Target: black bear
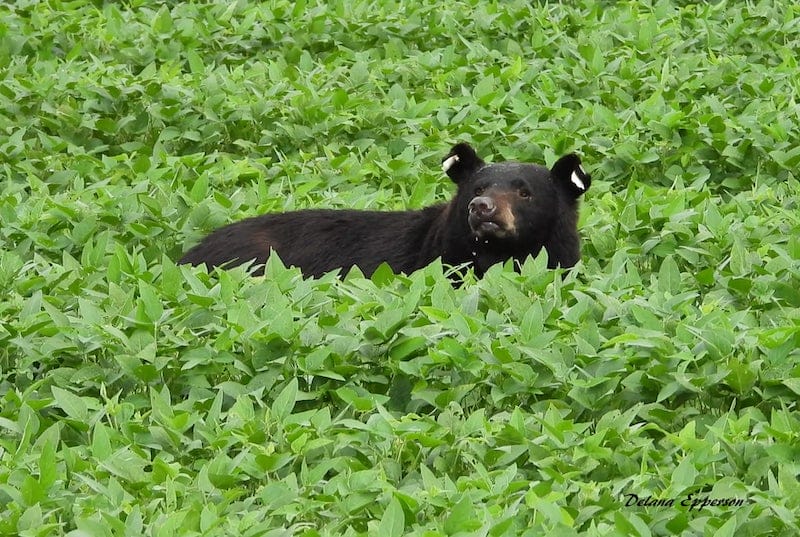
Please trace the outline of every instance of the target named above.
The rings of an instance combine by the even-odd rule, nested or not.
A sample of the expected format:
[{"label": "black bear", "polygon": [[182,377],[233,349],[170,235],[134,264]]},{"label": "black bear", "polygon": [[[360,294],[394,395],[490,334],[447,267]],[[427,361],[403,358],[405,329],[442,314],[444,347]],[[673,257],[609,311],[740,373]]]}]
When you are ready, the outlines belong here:
[{"label": "black bear", "polygon": [[[548,268],[571,267],[579,260],[578,197],[589,189],[591,179],[581,166],[579,157],[573,153],[560,158],[550,170],[535,164],[509,162],[486,164],[467,143],[459,143],[443,160],[443,169],[457,185],[457,193],[450,202],[418,210],[387,212],[351,210],[307,210],[254,217],[217,229],[184,255],[180,263],[230,267],[253,261],[259,266],[265,263],[271,250],[276,251],[285,264],[299,267],[305,276],[318,276],[335,269],[346,271],[354,265],[369,276],[383,261],[396,272],[409,273],[428,264],[439,256],[446,265],[471,264],[479,277],[493,264],[513,258],[522,261],[528,255],[536,256],[543,247],[548,253]],[[263,267],[259,267],[252,274],[263,275]]]}]

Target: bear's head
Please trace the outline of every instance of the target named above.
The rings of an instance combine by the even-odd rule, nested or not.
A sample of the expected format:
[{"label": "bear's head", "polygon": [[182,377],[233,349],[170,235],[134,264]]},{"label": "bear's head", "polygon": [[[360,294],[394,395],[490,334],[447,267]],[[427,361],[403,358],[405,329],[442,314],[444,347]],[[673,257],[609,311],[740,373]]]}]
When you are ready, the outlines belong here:
[{"label": "bear's head", "polygon": [[582,167],[578,155],[569,154],[561,158],[549,169],[539,165],[519,162],[485,163],[467,143],[459,143],[443,160],[443,169],[459,188],[451,209],[470,245],[470,253],[477,270],[481,272],[491,264],[513,257],[521,260],[529,254],[536,256],[543,246],[549,253],[549,266],[572,267],[579,257],[577,227],[578,198],[590,187],[591,177]]}]

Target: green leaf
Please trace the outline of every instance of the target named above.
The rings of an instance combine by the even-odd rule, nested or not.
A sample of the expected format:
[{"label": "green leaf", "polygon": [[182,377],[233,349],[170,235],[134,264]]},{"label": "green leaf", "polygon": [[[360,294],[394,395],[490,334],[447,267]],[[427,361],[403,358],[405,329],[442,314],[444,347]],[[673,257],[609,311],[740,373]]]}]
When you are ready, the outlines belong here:
[{"label": "green leaf", "polygon": [[145,471],[145,467],[150,463],[129,449],[131,448],[125,447],[113,453],[107,458],[98,462],[99,465],[110,472],[114,475],[130,483],[135,484],[146,483],[148,475]]},{"label": "green leaf", "polygon": [[346,404],[351,405],[357,410],[362,412],[373,411],[378,404],[384,405],[389,401],[389,397],[369,393],[362,389],[355,389],[349,386],[345,386],[336,390],[337,396],[341,398]]},{"label": "green leaf", "polygon": [[206,199],[209,195],[209,186],[208,175],[202,174],[195,180],[189,193],[192,200],[196,203],[200,203]]},{"label": "green leaf", "polygon": [[771,157],[782,166],[788,169],[793,170],[797,168],[800,163],[800,146],[795,146],[787,151],[781,150],[775,150],[770,153]]},{"label": "green leaf", "polygon": [[169,10],[166,6],[162,6],[153,20],[152,27],[155,32],[159,34],[167,34],[173,31],[173,22]]},{"label": "green leaf", "polygon": [[273,415],[280,421],[284,421],[291,413],[297,400],[298,392],[298,382],[296,378],[292,378],[281,391],[272,403],[271,407]]},{"label": "green leaf", "polygon": [[400,502],[393,496],[381,518],[378,528],[378,534],[382,536],[391,537],[399,537],[404,534],[405,526],[404,513]]},{"label": "green leaf", "polygon": [[464,497],[453,506],[444,522],[444,530],[446,534],[453,535],[464,532],[471,532],[476,530],[481,527],[481,522],[476,513],[474,505],[467,497]]},{"label": "green leaf", "polygon": [[150,285],[140,281],[139,285],[140,303],[143,307],[144,314],[147,320],[152,323],[157,323],[161,318],[164,312],[164,309],[161,303],[161,298],[155,288]]},{"label": "green leaf", "polygon": [[393,337],[396,333],[406,322],[406,316],[403,311],[396,309],[389,309],[378,314],[373,324],[365,329],[364,334],[368,339],[385,341]]},{"label": "green leaf", "polygon": [[422,336],[404,337],[400,336],[391,346],[389,350],[389,356],[394,361],[401,361],[407,359],[413,355],[417,355],[420,350],[425,349],[428,345],[428,340]]},{"label": "green leaf", "polygon": [[672,255],[669,255],[662,260],[658,275],[658,290],[664,292],[675,295],[681,292],[681,278],[679,268]]},{"label": "green leaf", "polygon": [[378,286],[384,286],[393,280],[395,277],[394,273],[391,268],[388,264],[384,262],[379,265],[373,273],[370,279]]},{"label": "green leaf", "polygon": [[473,91],[473,95],[476,101],[481,105],[485,105],[491,102],[491,98],[493,98],[496,81],[492,75],[480,78]]},{"label": "green leaf", "polygon": [[64,411],[68,417],[80,422],[87,422],[89,418],[89,413],[87,405],[81,397],[76,395],[71,392],[53,385],[51,391],[56,405]]},{"label": "green leaf", "polygon": [[785,379],[781,382],[786,386],[792,391],[800,396],[800,378],[788,378],[790,379]]},{"label": "green leaf", "polygon": [[200,75],[205,75],[205,66],[202,58],[195,50],[191,49],[187,51],[187,59],[190,69],[193,74]]},{"label": "green leaf", "polygon": [[736,517],[730,517],[720,528],[713,533],[713,537],[734,537],[736,534],[737,525],[737,521]]},{"label": "green leaf", "polygon": [[29,507],[22,513],[17,522],[16,529],[22,534],[29,532],[38,531],[45,525],[42,510],[40,504],[37,503]]},{"label": "green leaf", "polygon": [[367,82],[369,78],[369,68],[365,61],[358,61],[353,64],[350,70],[350,78],[352,84],[356,85],[363,84]]},{"label": "green leaf", "polygon": [[738,393],[744,395],[750,393],[758,377],[756,368],[751,364],[742,361],[736,358],[731,358],[728,362],[727,366],[730,371],[726,377],[726,382]]},{"label": "green leaf", "polygon": [[98,460],[105,460],[111,456],[112,451],[110,439],[107,427],[101,422],[99,422],[94,425],[91,449],[93,456]]},{"label": "green leaf", "polygon": [[56,447],[53,442],[48,441],[43,444],[38,458],[39,472],[39,485],[42,492],[46,493],[55,482],[58,476],[56,454]]},{"label": "green leaf", "polygon": [[533,302],[523,317],[519,327],[523,340],[532,340],[542,333],[542,330],[544,322],[544,315],[542,307],[538,302]]},{"label": "green leaf", "polygon": [[692,455],[691,454],[683,458],[672,473],[670,487],[674,492],[685,491],[694,485],[697,478],[697,472],[695,468]]}]

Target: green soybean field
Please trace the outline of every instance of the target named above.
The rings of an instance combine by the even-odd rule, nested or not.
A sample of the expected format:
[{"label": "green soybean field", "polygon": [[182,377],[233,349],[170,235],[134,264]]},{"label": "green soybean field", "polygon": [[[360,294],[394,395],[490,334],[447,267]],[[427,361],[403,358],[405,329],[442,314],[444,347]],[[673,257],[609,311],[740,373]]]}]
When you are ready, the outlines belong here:
[{"label": "green soybean field", "polygon": [[[0,4],[0,536],[302,536],[718,536],[800,536],[800,6],[781,0],[716,1],[338,0],[202,1],[19,0]],[[489,161],[517,160],[551,166],[559,156],[576,151],[593,180],[580,209],[581,261],[571,270],[548,270],[546,257],[494,265],[481,279],[468,269],[460,283],[440,260],[410,274],[395,274],[385,265],[368,277],[356,269],[308,279],[273,255],[260,278],[241,267],[227,270],[179,265],[180,255],[215,228],[250,216],[308,208],[409,210],[449,201],[456,188],[441,169],[442,159],[457,142],[468,142]]]}]

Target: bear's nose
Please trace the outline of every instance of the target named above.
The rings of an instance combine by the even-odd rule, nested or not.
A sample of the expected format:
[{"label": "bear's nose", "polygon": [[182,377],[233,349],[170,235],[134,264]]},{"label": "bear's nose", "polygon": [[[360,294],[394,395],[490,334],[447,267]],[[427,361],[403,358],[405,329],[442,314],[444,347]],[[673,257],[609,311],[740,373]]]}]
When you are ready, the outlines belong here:
[{"label": "bear's nose", "polygon": [[495,213],[497,208],[492,199],[484,196],[480,196],[474,198],[469,204],[468,208],[470,213],[482,218],[486,218],[490,217]]}]

